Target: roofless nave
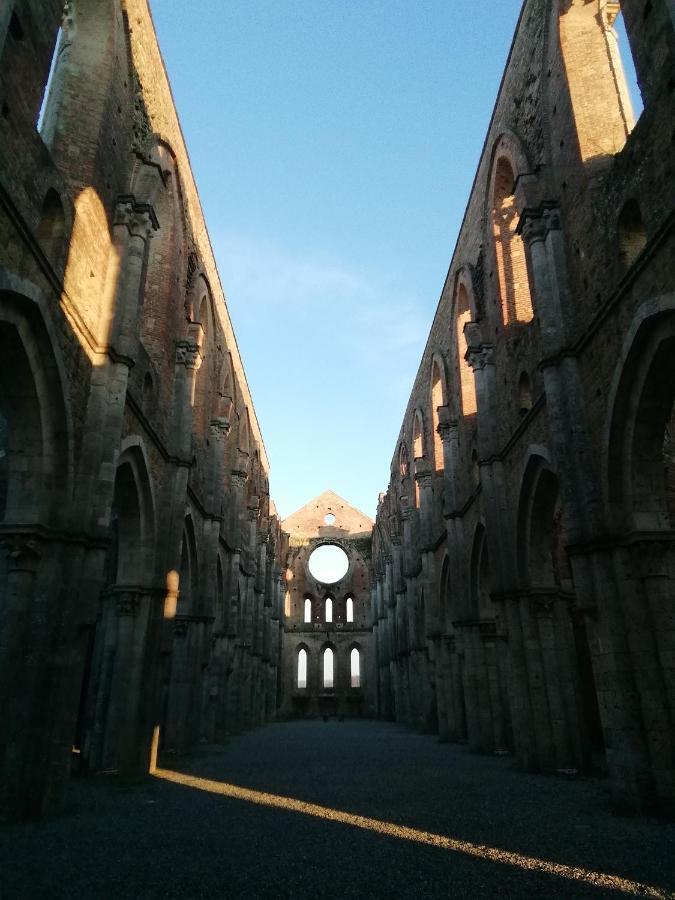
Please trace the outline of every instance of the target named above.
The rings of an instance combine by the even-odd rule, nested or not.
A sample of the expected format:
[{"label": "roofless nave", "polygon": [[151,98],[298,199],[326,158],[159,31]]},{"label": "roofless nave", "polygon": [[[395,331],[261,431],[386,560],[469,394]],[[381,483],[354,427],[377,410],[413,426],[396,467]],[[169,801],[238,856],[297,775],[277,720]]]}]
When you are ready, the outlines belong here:
[{"label": "roofless nave", "polygon": [[[0,9],[0,741],[2,806],[9,818],[36,815],[59,807],[70,772],[147,772],[161,755],[216,741],[279,715],[359,715],[394,719],[484,752],[507,751],[521,768],[539,771],[581,769],[608,775],[616,805],[638,811],[675,809],[675,501],[673,425],[675,325],[672,134],[675,25],[669,0],[626,0],[621,5],[645,108],[634,123],[612,26],[620,5],[610,0],[525,0],[449,273],[394,450],[390,486],[380,500],[375,526],[336,495],[325,494],[282,524],[269,497],[266,454],[220,284],[146,0],[71,0],[62,21],[63,0],[13,0]],[[344,548],[348,569],[333,582],[316,580],[308,557],[322,543]],[[35,130],[60,24],[62,28],[43,119]]]}]

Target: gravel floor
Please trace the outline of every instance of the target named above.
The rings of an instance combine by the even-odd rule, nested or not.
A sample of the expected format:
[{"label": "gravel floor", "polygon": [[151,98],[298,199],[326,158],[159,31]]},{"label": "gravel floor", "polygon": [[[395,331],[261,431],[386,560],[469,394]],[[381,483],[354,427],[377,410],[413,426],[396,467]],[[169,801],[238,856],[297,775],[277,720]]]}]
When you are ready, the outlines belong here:
[{"label": "gravel floor", "polygon": [[[48,822],[0,828],[0,898],[47,898],[466,897],[607,897],[634,895],[637,883],[657,889],[652,896],[675,897],[675,824],[649,819],[615,817],[610,813],[604,782],[528,775],[514,770],[511,759],[478,756],[388,723],[313,721],[273,724],[169,764],[172,771],[193,778],[189,785],[151,777],[130,781],[107,775],[73,784],[65,812]],[[279,795],[365,818],[355,821],[327,821],[322,810],[281,808],[278,800],[249,793],[243,798],[214,793],[223,784]],[[611,884],[565,866],[623,878]],[[497,862],[491,848],[513,854]],[[385,834],[378,832],[379,822],[390,823]],[[521,857],[546,861],[547,867],[528,861]],[[556,873],[550,863],[563,864]]]}]

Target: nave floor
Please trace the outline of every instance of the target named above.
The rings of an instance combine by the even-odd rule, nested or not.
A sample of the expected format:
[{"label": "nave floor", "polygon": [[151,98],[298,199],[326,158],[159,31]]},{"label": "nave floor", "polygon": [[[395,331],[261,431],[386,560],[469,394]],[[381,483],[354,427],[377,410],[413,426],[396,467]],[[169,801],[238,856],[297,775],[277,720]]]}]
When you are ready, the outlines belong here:
[{"label": "nave floor", "polygon": [[318,721],[271,724],[230,740],[226,745],[205,747],[195,754],[169,761],[157,776],[131,780],[107,775],[73,783],[65,813],[46,822],[0,828],[0,899],[5,900],[36,898],[302,898],[381,897],[446,898],[621,897],[646,892],[648,896],[675,897],[675,823],[611,815],[604,781],[528,775],[514,770],[511,758],[481,756],[389,723]]}]

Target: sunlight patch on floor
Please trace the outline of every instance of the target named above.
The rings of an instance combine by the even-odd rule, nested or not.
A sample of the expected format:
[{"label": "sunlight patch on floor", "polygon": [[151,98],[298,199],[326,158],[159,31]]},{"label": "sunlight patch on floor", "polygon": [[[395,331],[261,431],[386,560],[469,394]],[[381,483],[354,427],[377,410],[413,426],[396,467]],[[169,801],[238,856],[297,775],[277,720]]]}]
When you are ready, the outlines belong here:
[{"label": "sunlight patch on floor", "polygon": [[393,823],[358,815],[291,798],[241,787],[236,785],[202,778],[164,769],[157,769],[154,773],[155,777],[199,790],[258,805],[282,809],[354,827],[403,840],[431,846],[472,857],[503,864],[529,871],[539,872],[591,885],[600,889],[616,891],[625,894],[664,898],[671,896],[668,892],[659,888],[642,884],[617,876],[524,855],[489,846],[461,840]]}]

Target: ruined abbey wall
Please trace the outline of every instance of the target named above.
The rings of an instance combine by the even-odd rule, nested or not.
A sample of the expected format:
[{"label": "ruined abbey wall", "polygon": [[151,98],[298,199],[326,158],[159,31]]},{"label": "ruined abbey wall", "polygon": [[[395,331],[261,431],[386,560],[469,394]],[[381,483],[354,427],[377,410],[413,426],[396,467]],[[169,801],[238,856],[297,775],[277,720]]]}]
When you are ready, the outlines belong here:
[{"label": "ruined abbey wall", "polygon": [[[284,543],[268,490],[268,464],[146,0],[71,0],[63,16],[63,0],[13,0],[0,8],[0,706],[0,800],[8,815],[35,815],[58,804],[69,771],[147,771],[159,753],[181,752],[203,739],[213,740],[268,718],[276,709]],[[55,63],[47,97],[45,93],[52,55]]]},{"label": "ruined abbey wall", "polygon": [[[673,153],[675,22],[668,0],[525,0],[456,247],[394,452],[389,488],[380,500],[374,536],[372,606],[378,673],[378,714],[431,730],[480,752],[511,751],[521,766],[537,770],[607,770],[617,804],[633,809],[675,809],[675,479],[673,401],[675,392],[674,157]],[[645,106],[637,122],[632,113],[613,24],[622,11]]]}]

